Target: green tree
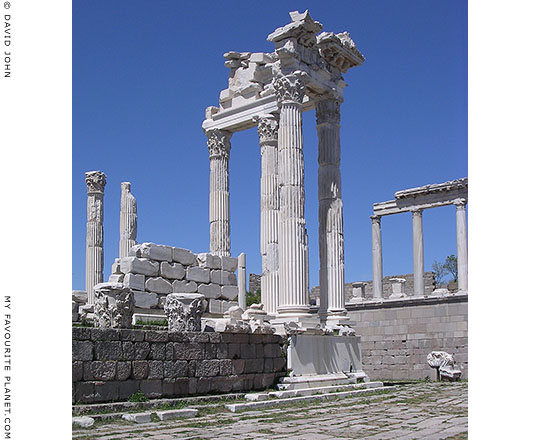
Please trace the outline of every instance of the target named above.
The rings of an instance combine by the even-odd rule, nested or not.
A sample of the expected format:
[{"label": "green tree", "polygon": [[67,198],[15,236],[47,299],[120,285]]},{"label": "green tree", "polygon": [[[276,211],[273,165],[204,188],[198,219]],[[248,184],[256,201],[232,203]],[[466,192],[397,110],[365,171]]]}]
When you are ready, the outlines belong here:
[{"label": "green tree", "polygon": [[260,304],[261,300],[261,293],[260,288],[253,293],[249,292],[246,292],[246,306],[248,307],[252,305],[253,304]]},{"label": "green tree", "polygon": [[435,259],[432,266],[432,270],[434,274],[434,278],[435,284],[437,288],[440,287],[444,277],[448,273],[446,268],[445,267],[445,263],[439,262]]},{"label": "green tree", "polygon": [[446,258],[446,260],[444,264],[444,268],[446,269],[447,273],[451,274],[454,282],[457,282],[458,278],[457,259],[453,254]]}]

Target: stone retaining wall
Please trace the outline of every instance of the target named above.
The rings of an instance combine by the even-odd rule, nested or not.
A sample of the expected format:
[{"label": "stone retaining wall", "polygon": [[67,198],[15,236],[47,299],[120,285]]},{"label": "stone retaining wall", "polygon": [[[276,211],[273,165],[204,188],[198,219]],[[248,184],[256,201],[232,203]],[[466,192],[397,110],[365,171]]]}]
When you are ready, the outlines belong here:
[{"label": "stone retaining wall", "polygon": [[128,257],[116,259],[113,264],[109,281],[113,282],[122,283],[133,290],[137,313],[152,313],[152,310],[162,310],[166,295],[172,293],[199,293],[204,295],[207,300],[207,309],[209,313],[221,314],[237,303],[232,301],[238,296],[237,279],[235,273],[237,266],[237,258],[225,256],[221,257],[207,253],[196,254],[186,249],[179,248],[151,243],[144,243],[131,247]]},{"label": "stone retaining wall", "polygon": [[354,327],[357,333],[362,339],[362,357],[364,370],[372,380],[397,379],[423,379],[427,377],[436,380],[436,371],[427,365],[426,356],[432,351],[445,351],[455,356],[456,368],[462,369],[462,378],[466,379],[468,374],[468,296],[464,294],[438,298],[434,297],[399,301],[386,301],[382,303],[347,305],[348,315],[355,323]]},{"label": "stone retaining wall", "polygon": [[277,335],[226,333],[171,333],[159,330],[105,329],[74,327],[72,331],[72,379],[74,403],[93,403],[126,400],[139,390],[149,398],[174,397],[212,393],[260,390],[274,385],[278,378],[286,374],[286,359],[283,349],[284,339]]}]

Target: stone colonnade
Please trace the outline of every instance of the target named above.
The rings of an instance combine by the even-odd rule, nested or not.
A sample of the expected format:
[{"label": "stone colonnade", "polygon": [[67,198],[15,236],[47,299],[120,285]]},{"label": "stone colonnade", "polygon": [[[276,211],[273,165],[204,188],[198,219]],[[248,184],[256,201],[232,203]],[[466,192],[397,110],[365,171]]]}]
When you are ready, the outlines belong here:
[{"label": "stone colonnade", "polygon": [[456,209],[457,262],[458,268],[458,290],[462,292],[468,292],[467,227],[466,211],[468,178],[464,178],[449,182],[396,192],[396,200],[374,204],[374,213],[371,217],[372,223],[372,253],[373,275],[373,299],[382,299],[382,255],[381,216],[406,212],[412,212],[413,240],[414,295],[414,297],[424,296],[425,289],[424,282],[424,254],[422,214],[424,209],[448,205],[455,205]]},{"label": "stone colonnade", "polygon": [[[273,82],[278,108],[275,113],[256,116],[261,154],[261,255],[262,259],[261,300],[268,314],[285,318],[309,318],[308,239],[305,217],[304,165],[302,123],[302,105],[306,87],[303,72],[297,71],[287,75],[276,74]],[[321,301],[320,313],[322,320],[345,320],[343,212],[341,193],[340,152],[340,100],[328,98],[319,101],[316,105],[317,128],[319,141],[319,228]],[[229,161],[232,133],[226,130],[212,129],[206,131],[210,160],[210,252],[220,255],[230,255]]]},{"label": "stone colonnade", "polygon": [[87,223],[86,246],[86,272],[85,286],[88,298],[88,304],[95,304],[94,286],[99,283],[103,282],[103,268],[104,264],[103,245],[103,219],[104,211],[103,206],[104,190],[106,183],[106,175],[100,171],[90,171],[85,173],[85,182],[87,186]]}]

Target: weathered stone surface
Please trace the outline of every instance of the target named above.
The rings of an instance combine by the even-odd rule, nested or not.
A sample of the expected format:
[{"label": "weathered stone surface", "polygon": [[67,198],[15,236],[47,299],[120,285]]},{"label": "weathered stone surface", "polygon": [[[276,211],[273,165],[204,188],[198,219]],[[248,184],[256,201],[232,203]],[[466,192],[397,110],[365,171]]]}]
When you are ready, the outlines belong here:
[{"label": "weathered stone surface", "polygon": [[169,332],[192,331],[197,332],[201,331],[201,317],[204,309],[203,296],[199,294],[174,293],[167,295],[164,311],[167,315],[168,325]]},{"label": "weathered stone surface", "polygon": [[145,276],[141,274],[127,273],[124,278],[123,283],[125,287],[130,288],[135,291],[144,291],[145,289]]},{"label": "weathered stone surface", "polygon": [[83,368],[83,377],[85,381],[93,380],[104,381],[110,380],[114,380],[116,373],[116,361],[93,361],[91,362],[85,362]]},{"label": "weathered stone surface", "polygon": [[122,381],[126,380],[130,377],[131,373],[131,362],[127,361],[119,361],[118,363],[117,361],[116,376],[116,380]]},{"label": "weathered stone surface", "polygon": [[108,282],[117,283],[122,283],[124,279],[125,274],[111,274],[109,277]]},{"label": "weathered stone surface", "polygon": [[202,294],[206,298],[217,298],[221,296],[221,288],[219,285],[215,284],[200,284],[198,287],[198,293]]},{"label": "weathered stone surface", "polygon": [[95,303],[94,304],[94,322],[96,327],[105,328],[127,328],[131,327],[131,322],[134,309],[134,304],[133,293],[130,288],[126,288],[120,283],[101,283],[94,286]]},{"label": "weathered stone surface", "polygon": [[132,375],[133,379],[141,380],[142,379],[146,379],[148,375],[149,368],[148,367],[148,361],[139,360],[137,361],[133,361],[132,364]]},{"label": "weathered stone surface", "polygon": [[172,248],[169,246],[159,245],[152,243],[147,242],[140,244],[136,245],[130,248],[129,253],[130,256],[135,256],[141,258],[146,258],[151,260],[162,261],[172,261]]},{"label": "weathered stone surface", "polygon": [[81,416],[77,417],[72,417],[72,424],[85,428],[87,428],[91,427],[94,423],[94,419],[90,417],[86,416]]},{"label": "weathered stone surface", "polygon": [[184,409],[177,409],[164,411],[160,411],[156,412],[158,418],[163,421],[175,419],[180,418],[188,418],[195,417],[199,414],[197,409],[186,408]]},{"label": "weathered stone surface", "polygon": [[179,263],[174,263],[162,262],[160,266],[160,273],[162,277],[170,279],[175,279],[180,280],[184,278],[185,274],[185,270],[183,265]]},{"label": "weathered stone surface", "polygon": [[200,253],[197,255],[197,259],[200,267],[211,269],[220,269],[221,267],[221,259],[218,255],[214,255],[209,253]]},{"label": "weathered stone surface", "polygon": [[163,373],[165,378],[176,378],[188,376],[187,375],[188,360],[167,360],[163,362]]},{"label": "weathered stone surface", "polygon": [[120,259],[118,258],[116,258],[111,267],[111,274],[120,274],[122,273],[120,269]]},{"label": "weathered stone surface", "polygon": [[120,359],[122,355],[122,342],[118,341],[99,341],[95,343],[95,354],[97,360],[113,360]]},{"label": "weathered stone surface", "polygon": [[193,281],[181,280],[175,280],[172,284],[173,289],[173,293],[193,293],[197,292],[198,287],[197,283]]},{"label": "weathered stone surface", "polygon": [[228,256],[222,256],[221,259],[221,268],[226,271],[233,272],[235,272],[237,268],[238,262],[237,258],[232,257]]},{"label": "weathered stone surface", "polygon": [[196,366],[195,375],[197,377],[207,377],[218,376],[220,369],[220,360],[202,360],[197,362]]},{"label": "weathered stone surface", "polygon": [[137,423],[147,423],[151,422],[151,414],[150,412],[147,412],[143,413],[127,413],[122,415],[122,419],[132,422]]},{"label": "weathered stone surface", "polygon": [[158,275],[159,271],[159,263],[142,258],[139,258],[132,256],[128,257],[120,259],[120,268],[121,272],[125,274],[130,273],[140,274],[153,277]]},{"label": "weathered stone surface", "polygon": [[72,364],[72,382],[82,381],[83,377],[83,362],[81,361],[73,361]]},{"label": "weathered stone surface", "polygon": [[154,292],[160,294],[167,294],[172,293],[172,284],[168,281],[161,277],[154,278],[147,278],[145,283],[145,287],[147,291]]},{"label": "weathered stone surface", "polygon": [[202,283],[210,283],[210,270],[205,268],[197,267],[188,267],[185,278],[189,281],[194,281]]},{"label": "weathered stone surface", "polygon": [[157,293],[141,291],[143,292],[134,291],[135,306],[141,308],[153,308],[157,307],[159,299]]},{"label": "weathered stone surface", "polygon": [[135,197],[131,193],[131,182],[122,182],[121,185],[120,231],[119,250],[119,258],[126,257],[129,255],[129,250],[136,244],[137,226],[137,205]]},{"label": "weathered stone surface", "polygon": [[149,370],[148,375],[148,379],[163,379],[164,375],[164,363],[161,361],[157,360],[153,360],[148,362]]},{"label": "weathered stone surface", "polygon": [[196,264],[197,260],[195,255],[191,251],[181,248],[172,247],[172,257],[173,261],[183,264],[184,266],[188,266]]},{"label": "weathered stone surface", "polygon": [[237,286],[229,285],[231,286],[222,286],[221,289],[221,297],[232,301],[233,300],[238,296],[239,291]]}]

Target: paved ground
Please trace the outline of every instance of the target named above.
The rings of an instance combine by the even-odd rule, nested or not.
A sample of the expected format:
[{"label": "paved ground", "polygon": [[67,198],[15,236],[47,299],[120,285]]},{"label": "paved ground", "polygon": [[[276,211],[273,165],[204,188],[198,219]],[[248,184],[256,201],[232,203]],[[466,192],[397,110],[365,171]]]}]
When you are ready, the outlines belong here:
[{"label": "paved ground", "polygon": [[74,430],[73,439],[105,439],[109,440],[140,439],[162,440],[177,439],[199,440],[204,439],[236,440],[275,439],[320,440],[359,439],[381,440],[444,439],[461,440],[467,438],[467,382],[455,383],[421,383],[401,386],[387,393],[338,400],[313,402],[300,405],[245,412],[237,414],[226,412],[221,409],[208,411],[206,415],[191,419],[176,421],[136,424],[120,421],[96,423],[92,428]]}]

